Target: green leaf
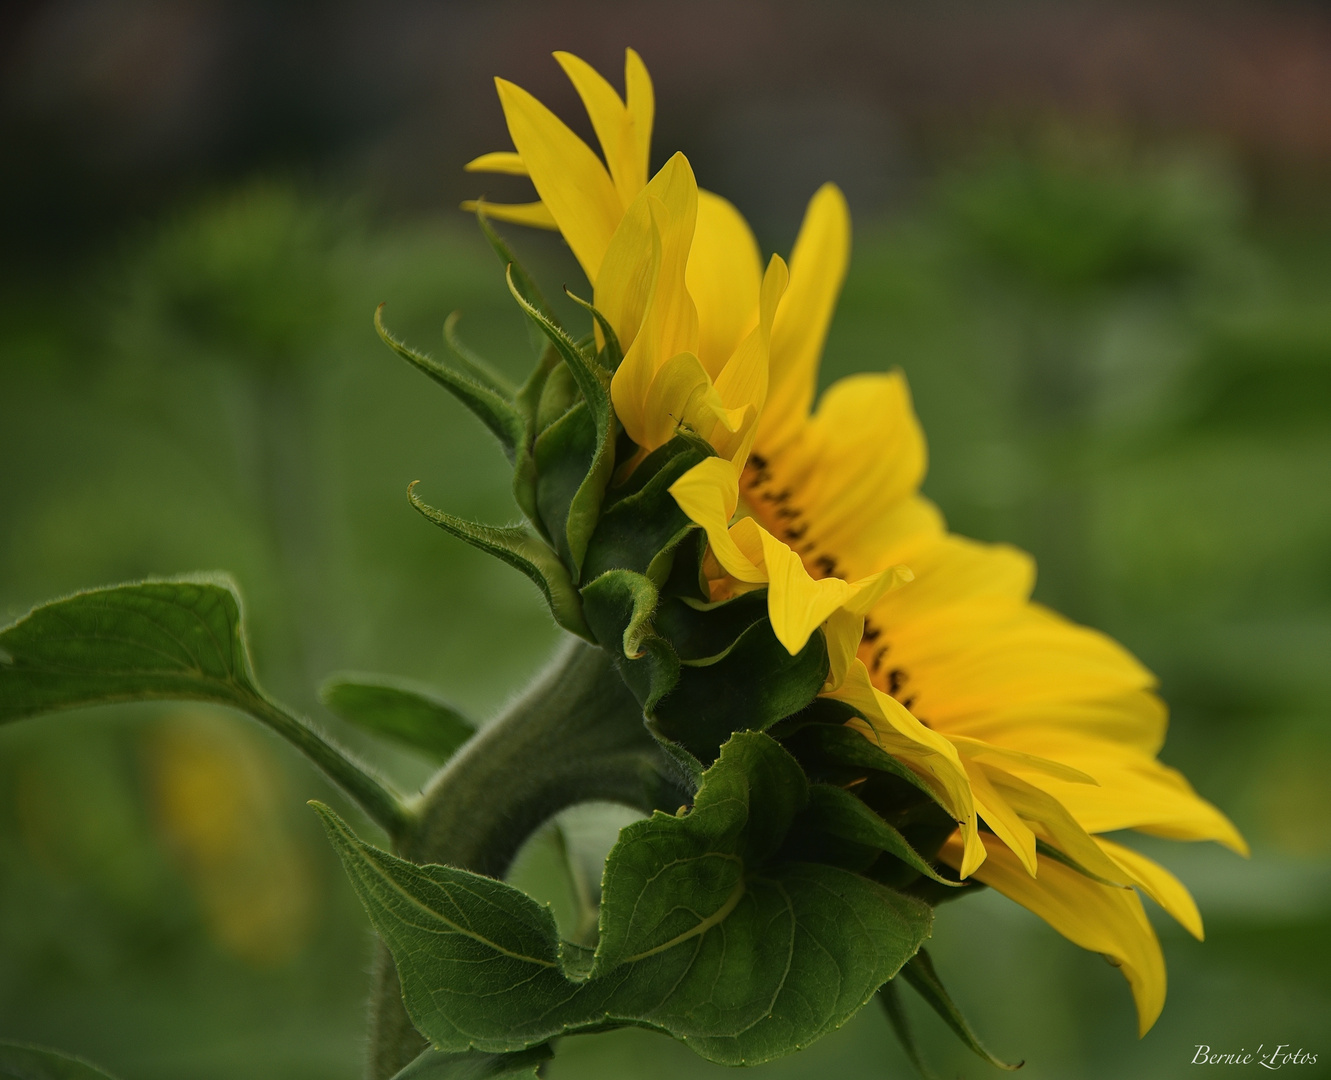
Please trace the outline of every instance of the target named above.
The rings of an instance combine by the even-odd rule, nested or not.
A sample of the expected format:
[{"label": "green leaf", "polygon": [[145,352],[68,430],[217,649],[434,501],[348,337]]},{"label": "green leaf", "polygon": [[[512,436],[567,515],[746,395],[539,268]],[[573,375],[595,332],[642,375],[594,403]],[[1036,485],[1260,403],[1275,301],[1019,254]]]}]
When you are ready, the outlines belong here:
[{"label": "green leaf", "polygon": [[938,797],[921,778],[901,762],[865,737],[861,732],[838,723],[811,723],[799,731],[801,739],[814,743],[829,759],[846,765],[889,773],[915,788],[936,803]]},{"label": "green leaf", "polygon": [[408,487],[408,497],[413,507],[429,520],[451,534],[515,567],[533,581],[542,592],[557,623],[571,632],[590,640],[591,634],[583,617],[581,601],[565,567],[549,546],[522,526],[493,526],[470,522],[429,506],[415,495],[414,483]]},{"label": "green leaf", "polygon": [[792,657],[775,636],[766,618],[749,625],[719,656],[682,660],[678,684],[651,710],[662,734],[681,744],[704,763],[714,759],[720,747],[734,731],[763,730],[804,708],[816,697],[826,679],[828,667],[825,638],[817,631],[799,653]]},{"label": "green leaf", "polygon": [[970,1025],[953,1002],[938,977],[928,952],[921,948],[902,970],[902,976],[925,1000],[938,1014],[969,1049],[992,1065],[1004,1070],[1013,1071],[1020,1068],[1025,1062],[1008,1063],[996,1057],[981,1044]]},{"label": "green leaf", "polygon": [[624,830],[606,865],[598,947],[589,973],[586,950],[557,942],[551,912],[508,885],[454,868],[411,864],[363,843],[328,809],[316,806],[362,901],[395,958],[408,1011],[419,1029],[442,1051],[508,1052],[542,1044],[561,1034],[631,1024],[670,1032],[707,1059],[726,1064],[756,1064],[797,1050],[847,1021],[928,937],[932,914],[927,905],[835,866],[770,861],[807,794],[799,766],[769,737],[752,733],[735,736],[703,779],[692,810],[680,817],[659,813]]},{"label": "green leaf", "polygon": [[327,679],[319,691],[320,700],[340,718],[376,735],[387,737],[424,754],[439,763],[446,761],[474,732],[476,726],[454,708],[426,692],[387,680],[345,676]]},{"label": "green leaf", "polygon": [[147,700],[202,700],[236,708],[269,725],[299,748],[335,780],[390,834],[399,835],[409,817],[399,797],[381,780],[301,718],[295,717],[265,695],[254,679],[243,631],[239,598],[226,579],[208,577],[136,583],[78,593],[37,608],[0,632],[0,722],[84,706]]},{"label": "green leaf", "polygon": [[[493,227],[485,213],[483,201],[478,201],[476,210],[478,223],[487,240],[506,268],[506,272],[520,292],[523,302],[538,311],[553,325],[559,326],[559,320],[534,280],[522,265],[507,243]],[[539,350],[543,335],[533,327],[533,343]]]},{"label": "green leaf", "polygon": [[905,863],[920,874],[947,887],[960,887],[962,883],[942,877],[909,843],[901,833],[850,792],[828,784],[813,784],[810,790],[810,817],[816,828],[835,836],[885,852]]},{"label": "green leaf", "polygon": [[381,339],[400,356],[448,390],[483,422],[499,440],[509,461],[514,461],[517,448],[524,440],[525,428],[523,417],[512,401],[503,396],[485,381],[468,372],[461,372],[411,348],[387,330],[382,321],[383,304],[379,304],[374,316],[375,327]]},{"label": "green leaf", "polygon": [[443,328],[443,336],[446,344],[455,355],[456,361],[467,375],[477,382],[487,387],[499,396],[507,400],[513,400],[518,390],[510,381],[458,338],[456,328],[461,316],[461,311],[454,311],[446,318]]},{"label": "green leaf", "polygon": [[926,1065],[920,1048],[894,979],[885,983],[878,991],[878,999],[886,1014],[896,1036],[908,1058],[922,1080],[934,1080],[933,1074]]},{"label": "green leaf", "polygon": [[604,343],[598,360],[605,369],[612,373],[616,371],[623,359],[623,351],[615,331],[603,314],[591,303],[582,299],[565,287],[565,294],[578,305],[590,313],[601,332]]},{"label": "green leaf", "polygon": [[109,1074],[79,1058],[56,1051],[14,1042],[0,1042],[0,1080],[114,1080]]},{"label": "green leaf", "polygon": [[575,571],[581,568],[589,539],[598,521],[601,504],[613,470],[614,460],[615,419],[610,399],[610,373],[596,361],[588,358],[579,347],[546,312],[542,311],[527,299],[516,283],[510,266],[508,277],[510,291],[529,318],[550,341],[573,374],[595,427],[595,449],[585,475],[570,503],[565,528],[572,565]]},{"label": "green leaf", "polygon": [[538,472],[534,455],[534,442],[538,431],[537,422],[540,405],[549,376],[561,363],[553,346],[546,342],[537,363],[518,392],[514,402],[524,420],[524,436],[518,446],[514,461],[513,494],[518,505],[529,521],[549,540],[550,532],[542,521],[538,506]]},{"label": "green leaf", "polygon": [[535,1078],[542,1063],[553,1058],[553,1051],[543,1045],[531,1049],[507,1054],[490,1054],[474,1051],[459,1053],[448,1053],[433,1049],[428,1050],[395,1075],[391,1080],[500,1080],[517,1077]]}]

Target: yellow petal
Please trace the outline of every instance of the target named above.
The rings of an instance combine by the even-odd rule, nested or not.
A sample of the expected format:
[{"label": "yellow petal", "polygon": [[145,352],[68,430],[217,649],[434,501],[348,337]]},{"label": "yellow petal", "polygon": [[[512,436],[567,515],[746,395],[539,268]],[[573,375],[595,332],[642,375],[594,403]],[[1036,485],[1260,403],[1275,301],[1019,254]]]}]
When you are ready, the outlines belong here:
[{"label": "yellow petal", "polygon": [[970,758],[990,758],[992,763],[1015,765],[1074,783],[1094,785],[1098,783],[1093,776],[1059,761],[983,740],[960,735],[949,729],[947,736],[964,756]]},{"label": "yellow petal", "polygon": [[[1157,940],[1135,891],[1102,885],[1051,859],[1040,861],[1038,877],[1030,878],[1016,855],[991,836],[984,840],[989,856],[973,876],[1038,915],[1075,944],[1111,958],[1127,978],[1136,1002],[1140,1035],[1151,1028],[1163,1008],[1166,991],[1165,963]],[[940,859],[954,867],[961,866],[961,843],[955,835],[940,850]]]},{"label": "yellow petal", "polygon": [[844,607],[832,613],[824,626],[829,662],[829,674],[823,689],[823,693],[833,692],[843,684],[851,664],[855,658],[863,633],[864,617]]},{"label": "yellow petal", "polygon": [[596,281],[602,259],[625,208],[604,166],[588,146],[530,93],[505,80],[495,79],[513,144],[524,162],[542,202],[546,205],[591,283]]},{"label": "yellow petal", "polygon": [[850,722],[884,750],[908,764],[928,780],[953,818],[973,829],[975,817],[970,783],[956,750],[946,739],[923,725],[899,703],[873,686],[862,662],[855,658],[846,671],[840,686],[824,695],[849,705],[865,718],[863,723]]},{"label": "yellow petal", "polygon": [[1097,836],[1095,841],[1108,857],[1122,869],[1132,881],[1199,940],[1204,940],[1204,929],[1201,915],[1193,898],[1185,886],[1170,872],[1152,860],[1131,849]]},{"label": "yellow petal", "polygon": [[770,331],[775,311],[788,282],[788,272],[783,259],[773,254],[763,278],[760,294],[758,323],[740,343],[724,366],[716,382],[718,394],[728,408],[751,408],[753,412],[752,422],[735,431],[732,438],[713,438],[713,444],[721,456],[729,458],[741,470],[748,458],[757,430],[757,421],[766,400],[770,354]]},{"label": "yellow petal", "polygon": [[480,200],[467,200],[460,205],[462,210],[473,213],[480,211],[488,218],[538,228],[554,230],[560,228],[544,203],[540,202],[521,204],[495,204]]},{"label": "yellow petal", "polygon": [[729,461],[721,458],[708,458],[684,474],[668,490],[687,516],[706,531],[712,553],[728,573],[744,582],[764,583],[768,576],[738,547],[728,525],[738,502],[738,480],[735,469]]},{"label": "yellow petal", "polygon": [[654,121],[654,93],[652,83],[645,65],[636,51],[630,48],[626,50],[625,72],[626,104],[636,154],[642,165],[642,174],[645,178],[648,174],[650,158],[650,144]]},{"label": "yellow petal", "polygon": [[491,173],[527,177],[528,171],[520,155],[509,150],[484,154],[467,163],[464,167],[464,171]]},{"label": "yellow petal", "polygon": [[[645,190],[628,207],[607,248],[594,288],[594,304],[614,330],[622,350],[630,351],[638,334],[660,270],[661,248],[659,233],[653,225],[649,204],[652,195]],[[639,425],[645,387],[649,385],[651,372],[643,371],[642,386],[624,406],[632,413],[630,421]]]},{"label": "yellow petal", "polygon": [[623,205],[627,207],[647,183],[647,166],[645,155],[640,155],[630,116],[624,103],[608,81],[584,61],[568,52],[558,51],[553,54],[576,89],[585,107],[601,146],[610,174]]},{"label": "yellow petal", "polygon": [[1091,873],[1125,887],[1131,879],[1102,849],[1061,803],[1046,792],[991,764],[980,763],[995,789],[1018,814],[1031,825],[1038,835]]},{"label": "yellow petal", "polygon": [[962,758],[971,785],[976,811],[993,832],[1017,857],[1025,870],[1032,878],[1037,874],[1037,860],[1034,834],[1015,810],[992,785],[984,768]]},{"label": "yellow petal", "polygon": [[763,272],[758,246],[748,225],[731,203],[712,192],[699,191],[697,225],[686,271],[686,284],[697,308],[699,324],[698,357],[714,379],[746,335],[757,325],[760,289]]},{"label": "yellow petal", "polygon": [[685,352],[671,357],[656,372],[648,389],[641,430],[635,432],[625,422],[625,429],[640,446],[650,449],[668,442],[681,429],[690,430],[706,438],[717,423],[738,422],[738,417],[732,418],[721,402],[707,374],[695,355]]},{"label": "yellow petal", "polygon": [[768,407],[762,420],[757,445],[772,453],[794,435],[807,416],[815,388],[818,366],[831,318],[846,272],[850,248],[850,220],[844,197],[836,185],[826,184],[812,197],[790,258],[790,286],[777,314],[772,343],[772,377]]}]

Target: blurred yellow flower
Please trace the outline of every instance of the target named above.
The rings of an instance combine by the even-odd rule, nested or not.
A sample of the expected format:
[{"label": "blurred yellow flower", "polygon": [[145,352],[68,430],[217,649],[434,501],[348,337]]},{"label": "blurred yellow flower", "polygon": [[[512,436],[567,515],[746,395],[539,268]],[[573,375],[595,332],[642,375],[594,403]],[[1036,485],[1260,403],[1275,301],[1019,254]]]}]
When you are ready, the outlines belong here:
[{"label": "blurred yellow flower", "polygon": [[606,163],[529,93],[497,80],[515,152],[484,155],[468,168],[530,176],[541,201],[519,206],[478,204],[490,217],[560,230],[576,255],[626,353],[611,390],[620,421],[644,453],[668,440],[682,424],[706,437],[719,452],[673,484],[672,495],[709,538],[709,574],[714,598],[766,586],[773,632],[792,654],[821,626],[831,659],[824,695],[848,703],[863,717],[854,726],[927,779],[960,826],[940,854],[963,878],[973,876],[1037,913],[1068,939],[1113,959],[1131,983],[1142,1033],[1154,1023],[1165,1001],[1165,963],[1137,893],[1145,893],[1200,938],[1202,921],[1186,888],[1162,866],[1100,835],[1127,829],[1178,839],[1213,839],[1246,853],[1246,843],[1227,819],[1157,758],[1167,721],[1152,675],[1117,643],[1029,601],[1035,571],[1031,557],[1009,546],[982,544],[948,533],[939,510],[918,493],[927,462],[924,439],[900,372],[864,374],[840,380],[814,404],[818,364],[850,255],[850,220],[843,195],[830,183],[814,194],[787,267],[774,255],[765,274],[748,224],[728,202],[698,189],[687,161],[677,153],[650,182],[646,176],[654,98],[642,60],[628,51],[624,100],[582,60],[555,54],[588,108]]}]

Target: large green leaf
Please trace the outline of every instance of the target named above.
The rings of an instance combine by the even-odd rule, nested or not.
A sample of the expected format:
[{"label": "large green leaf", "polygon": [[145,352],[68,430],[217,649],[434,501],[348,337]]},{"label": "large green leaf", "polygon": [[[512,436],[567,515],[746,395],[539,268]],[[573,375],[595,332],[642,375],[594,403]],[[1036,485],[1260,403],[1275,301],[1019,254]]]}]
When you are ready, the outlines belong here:
[{"label": "large green leaf", "polygon": [[454,708],[427,692],[387,680],[345,676],[337,676],[325,681],[319,692],[321,700],[334,713],[344,720],[376,735],[389,738],[424,754],[439,763],[446,761],[475,732],[475,725]]},{"label": "large green leaf", "polygon": [[756,732],[734,736],[703,780],[692,809],[677,816],[658,813],[625,829],[607,861],[597,952],[558,942],[550,911],[508,885],[454,868],[411,864],[361,842],[327,808],[318,808],[359,896],[395,957],[407,1006],[417,1027],[442,1051],[510,1052],[538,1045],[560,1034],[632,1023],[671,1033],[711,1061],[752,1065],[793,1052],[844,1023],[912,956],[929,933],[932,912],[925,904],[848,871],[822,864],[773,862],[788,827],[808,797],[800,767],[774,741]]},{"label": "large green leaf", "polygon": [[84,706],[144,700],[201,700],[238,708],[275,729],[314,760],[392,834],[399,834],[407,818],[401,800],[380,780],[305,721],[295,717],[265,695],[254,679],[243,632],[239,598],[228,582],[218,577],[136,583],[82,592],[41,606],[0,632],[0,722]]},{"label": "large green leaf", "polygon": [[52,1050],[11,1042],[0,1042],[0,1080],[114,1080],[109,1074],[81,1059]]}]

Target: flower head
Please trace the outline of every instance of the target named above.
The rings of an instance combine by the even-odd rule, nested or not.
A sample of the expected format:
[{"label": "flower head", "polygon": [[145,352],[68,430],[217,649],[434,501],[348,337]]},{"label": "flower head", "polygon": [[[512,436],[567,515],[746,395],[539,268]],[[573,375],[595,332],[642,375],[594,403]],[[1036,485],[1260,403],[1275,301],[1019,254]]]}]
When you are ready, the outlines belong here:
[{"label": "flower head", "polygon": [[581,59],[555,54],[588,109],[602,158],[532,96],[502,79],[497,84],[515,151],[482,156],[468,168],[530,176],[540,201],[517,206],[469,204],[493,218],[560,230],[586,273],[598,308],[624,352],[610,386],[615,415],[638,449],[630,466],[686,428],[716,451],[672,482],[669,494],[709,541],[703,568],[713,602],[764,588],[770,629],[792,656],[820,633],[828,646],[824,696],[852,709],[851,726],[916,772],[959,826],[937,853],[962,879],[975,877],[1035,912],[1074,942],[1113,958],[1130,981],[1143,1033],[1164,1005],[1165,975],[1160,948],[1138,896],[1145,893],[1200,938],[1201,919],[1187,890],[1165,868],[1102,835],[1128,829],[1179,839],[1212,839],[1246,851],[1234,825],[1158,759],[1167,717],[1152,675],[1121,646],[1032,602],[1034,561],[1013,547],[978,543],[948,532],[938,508],[919,494],[928,455],[903,374],[865,373],[835,383],[815,402],[818,365],[850,253],[850,218],[843,195],[830,183],[814,194],[788,264],[774,255],[764,270],[749,226],[729,202],[698,188],[688,160],[678,153],[648,179],[653,90],[640,58],[628,51],[623,98]]}]

